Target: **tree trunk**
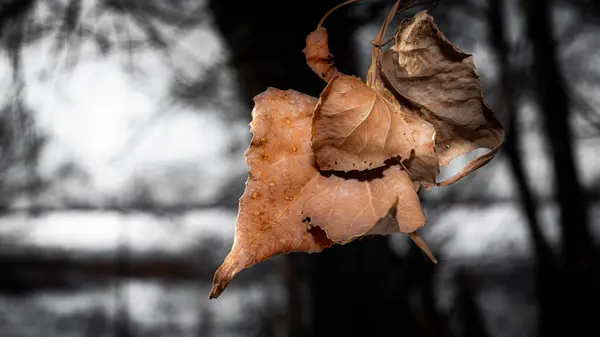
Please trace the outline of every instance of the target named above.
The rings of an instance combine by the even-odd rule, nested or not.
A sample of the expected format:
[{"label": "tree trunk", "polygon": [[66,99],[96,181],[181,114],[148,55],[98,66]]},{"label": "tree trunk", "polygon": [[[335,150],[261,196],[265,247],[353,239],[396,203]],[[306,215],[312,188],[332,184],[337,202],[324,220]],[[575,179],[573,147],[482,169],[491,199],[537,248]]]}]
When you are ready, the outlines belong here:
[{"label": "tree trunk", "polygon": [[[251,107],[253,97],[271,87],[284,90],[291,89],[317,97],[326,84],[314,74],[307,65],[302,51],[305,46],[305,37],[315,29],[321,17],[328,10],[339,3],[340,1],[326,0],[309,4],[284,2],[272,0],[252,1],[234,1],[212,0],[210,6],[214,20],[224,39],[229,50],[229,62],[235,70],[238,87],[243,103]],[[328,29],[330,49],[335,56],[335,63],[342,72],[354,73],[356,69],[356,59],[352,39],[356,25],[346,14],[345,9],[340,9],[329,17],[324,25]]]},{"label": "tree trunk", "polygon": [[[558,280],[563,279],[560,292],[555,293],[557,304],[563,308],[562,316],[554,323],[555,329],[543,334],[566,334],[571,335],[597,329],[592,309],[598,302],[598,282],[596,262],[590,233],[586,194],[581,185],[575,163],[573,136],[569,121],[570,101],[560,67],[556,45],[552,34],[551,9],[550,2],[546,0],[530,0],[524,2],[526,27],[533,53],[532,68],[534,89],[544,124],[554,171],[556,200],[560,211],[560,225],[562,237],[562,254],[564,258],[564,268]],[[540,282],[549,282],[554,280],[547,279]]]},{"label": "tree trunk", "polygon": [[[405,260],[399,258],[391,251],[386,237],[368,237],[345,246],[339,246],[329,249],[318,255],[311,256],[312,264],[314,269],[311,280],[314,302],[313,310],[314,324],[313,336],[386,336],[395,335],[418,336],[408,303],[408,294],[407,273],[410,272],[405,264]],[[424,256],[422,263],[430,263]]]},{"label": "tree trunk", "polygon": [[509,116],[504,151],[507,155],[512,172],[518,187],[522,209],[526,216],[532,243],[535,261],[536,294],[539,300],[539,334],[543,336],[556,329],[556,325],[560,324],[562,312],[561,301],[557,299],[557,294],[561,292],[560,285],[557,281],[560,277],[557,261],[552,250],[543,234],[537,213],[538,205],[534,194],[529,185],[521,155],[519,141],[520,129],[517,121],[518,83],[515,79],[514,73],[515,71],[509,62],[510,49],[508,45],[508,39],[505,35],[505,16],[503,0],[490,0],[489,18],[490,30],[490,39],[499,61],[501,96],[500,108]]},{"label": "tree trunk", "polygon": [[[437,303],[435,277],[437,273],[438,265],[434,264],[429,261],[424,261],[424,254],[421,249],[411,243],[406,261],[407,266],[403,268],[408,288],[412,295],[412,299],[410,309],[413,314],[413,320],[417,330],[416,336],[441,337],[449,337],[453,336],[449,322],[449,316],[439,310]],[[443,261],[443,257],[436,253],[436,258]],[[478,337],[485,337],[484,334]]]},{"label": "tree trunk", "polygon": [[460,337],[483,337],[488,336],[483,315],[476,299],[476,282],[466,269],[466,268],[460,266],[456,273],[456,284],[457,288],[456,299],[456,308],[458,319],[460,333]]}]

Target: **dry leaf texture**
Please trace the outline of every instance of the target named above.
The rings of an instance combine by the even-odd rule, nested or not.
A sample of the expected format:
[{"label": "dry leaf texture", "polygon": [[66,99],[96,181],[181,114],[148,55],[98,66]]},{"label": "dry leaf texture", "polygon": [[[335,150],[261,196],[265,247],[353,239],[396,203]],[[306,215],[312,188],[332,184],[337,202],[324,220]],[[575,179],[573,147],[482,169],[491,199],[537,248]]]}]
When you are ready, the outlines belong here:
[{"label": "dry leaf texture", "polygon": [[328,82],[332,79],[340,75],[340,74],[333,62],[333,55],[330,53],[328,43],[328,34],[325,28],[319,27],[307,36],[306,41],[306,46],[303,51],[309,67],[321,78]]},{"label": "dry leaf texture", "polygon": [[[402,23],[395,36],[396,43],[390,51],[373,50],[373,62],[368,74],[368,86],[357,77],[340,74],[335,67],[327,43],[327,31],[321,27],[307,37],[305,53],[309,66],[328,83],[319,100],[292,90],[284,91],[271,88],[256,97],[251,123],[252,141],[245,157],[249,170],[245,193],[240,199],[234,243],[230,252],[215,274],[210,298],[218,297],[237,273],[274,255],[292,252],[318,252],[335,244],[345,244],[366,235],[388,235],[398,232],[408,233],[412,240],[435,261],[424,241],[414,232],[426,222],[416,191],[420,184],[429,187],[435,185],[440,165],[446,165],[451,159],[480,147],[492,149],[490,153],[478,158],[453,177],[436,185],[443,186],[453,183],[489,162],[503,141],[504,131],[484,100],[471,55],[461,51],[448,41],[425,12],[420,12],[413,19]],[[380,44],[386,28],[399,5],[399,0],[385,22],[376,40]]]},{"label": "dry leaf texture", "polygon": [[386,160],[398,156],[405,160],[411,157],[412,151],[418,147],[425,147],[434,152],[434,130],[431,124],[411,114],[394,101],[393,103],[374,89],[367,86],[358,78],[354,76],[341,75],[330,82],[322,93],[313,118],[312,146],[317,158],[317,164],[323,170],[337,170],[346,171],[371,169],[384,166]]},{"label": "dry leaf texture", "polygon": [[215,274],[210,298],[215,298],[224,290],[236,273],[274,255],[297,251],[302,252],[319,252],[335,243],[344,244],[369,233],[380,219],[385,217],[393,206],[397,206],[396,219],[398,224],[397,231],[411,233],[423,225],[425,220],[412,180],[400,166],[391,166],[382,171],[381,176],[368,180],[346,179],[335,175],[325,176],[317,170],[310,140],[311,120],[317,100],[292,90],[285,91],[271,88],[255,98],[255,107],[252,113],[251,129],[253,138],[246,155],[249,174],[245,192],[240,201],[233,248]]},{"label": "dry leaf texture", "polygon": [[[472,56],[452,45],[434,23],[432,17],[424,11],[417,14],[413,19],[404,21],[396,32],[395,43],[391,50],[385,52],[381,64],[381,70],[391,91],[423,108],[421,111],[423,118],[432,123],[436,131],[436,144],[440,165],[446,165],[454,158],[477,148],[488,148],[496,151],[502,143],[504,135],[503,129],[484,100]],[[479,159],[466,168],[461,177],[466,175],[492,159],[493,153]]]},{"label": "dry leaf texture", "polygon": [[317,164],[321,170],[334,170],[345,171],[374,169],[385,165],[386,160],[398,157],[408,168],[412,179],[428,187],[434,186],[439,169],[435,145],[435,131],[433,125],[414,112],[414,104],[401,105],[390,91],[384,86],[377,69],[373,66],[376,76],[371,86],[366,85],[358,77],[345,75],[338,72],[333,65],[327,44],[327,32],[325,28],[320,27],[308,36],[305,51],[308,65],[321,77],[329,83],[321,94],[313,119],[312,146],[317,158]]}]

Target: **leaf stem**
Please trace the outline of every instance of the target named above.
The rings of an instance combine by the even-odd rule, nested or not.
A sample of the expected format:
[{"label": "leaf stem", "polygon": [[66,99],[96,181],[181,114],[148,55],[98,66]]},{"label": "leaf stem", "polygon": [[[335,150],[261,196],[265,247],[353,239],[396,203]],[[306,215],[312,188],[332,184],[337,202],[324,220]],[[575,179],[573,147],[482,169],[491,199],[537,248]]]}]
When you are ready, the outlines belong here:
[{"label": "leaf stem", "polygon": [[355,2],[359,1],[361,0],[348,0],[344,2],[339,4],[332,8],[322,17],[317,26],[317,29],[321,27],[324,22],[325,19],[331,14],[338,9],[344,6]]},{"label": "leaf stem", "polygon": [[372,61],[367,74],[366,84],[370,87],[373,87],[376,76],[377,68],[381,54],[381,49],[382,41],[385,35],[388,26],[391,22],[403,0],[397,0],[388,14],[380,29],[380,30],[374,41],[372,41],[373,46],[372,49]]},{"label": "leaf stem", "polygon": [[416,232],[413,232],[408,234],[409,236],[413,241],[425,254],[434,264],[435,264],[439,263],[432,253],[429,247],[426,243]]}]

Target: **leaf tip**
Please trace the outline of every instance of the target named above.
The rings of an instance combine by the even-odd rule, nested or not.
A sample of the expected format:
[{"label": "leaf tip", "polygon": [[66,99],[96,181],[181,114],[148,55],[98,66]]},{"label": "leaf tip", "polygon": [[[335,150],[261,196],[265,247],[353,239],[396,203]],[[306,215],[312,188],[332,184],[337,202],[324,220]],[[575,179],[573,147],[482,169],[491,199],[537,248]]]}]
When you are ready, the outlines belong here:
[{"label": "leaf tip", "polygon": [[224,286],[220,284],[214,284],[209,295],[209,298],[210,300],[218,298],[224,290],[226,286]]},{"label": "leaf tip", "polygon": [[215,299],[219,297],[228,286],[235,275],[242,269],[250,265],[247,260],[240,261],[240,257],[239,246],[234,245],[229,255],[225,259],[222,265],[218,268],[214,274],[212,286],[209,296],[209,299]]},{"label": "leaf tip", "polygon": [[209,299],[214,299],[218,298],[229,284],[232,278],[228,277],[224,277],[220,271],[221,270],[217,270],[217,272],[216,272],[213,280],[213,284],[209,295]]}]

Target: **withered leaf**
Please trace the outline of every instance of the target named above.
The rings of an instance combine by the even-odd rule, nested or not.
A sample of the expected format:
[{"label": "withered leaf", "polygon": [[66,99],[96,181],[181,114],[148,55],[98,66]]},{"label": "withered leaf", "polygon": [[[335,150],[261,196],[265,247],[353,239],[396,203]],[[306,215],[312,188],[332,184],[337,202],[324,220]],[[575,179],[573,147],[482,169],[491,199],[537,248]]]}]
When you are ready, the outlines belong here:
[{"label": "withered leaf", "polygon": [[395,37],[395,45],[384,53],[380,68],[391,91],[400,96],[421,107],[422,117],[434,125],[436,132],[436,146],[440,165],[446,165],[453,159],[478,148],[489,148],[491,152],[475,160],[454,177],[438,185],[447,185],[457,181],[490,161],[503,142],[505,132],[484,99],[472,56],[453,46],[433,22],[433,18],[423,10],[409,20],[404,21],[397,30]]},{"label": "withered leaf", "polygon": [[387,167],[381,177],[365,181],[334,176],[325,177],[316,167],[310,140],[312,116],[318,100],[292,90],[284,91],[271,88],[255,98],[255,107],[252,113],[251,129],[253,136],[251,144],[246,154],[246,161],[250,170],[245,192],[240,200],[234,243],[230,252],[215,274],[210,298],[218,297],[237,272],[275,255],[291,252],[318,252],[334,244],[344,244],[369,233],[380,219],[385,217],[392,207],[396,206],[397,232],[412,233],[426,222],[413,182],[407,174],[399,165]]},{"label": "withered leaf", "polygon": [[[504,135],[502,127],[484,101],[472,57],[452,45],[443,35],[424,11],[411,20],[403,22],[395,37],[396,43],[391,50],[383,53],[381,48],[386,29],[402,2],[398,0],[388,15],[374,43],[372,63],[365,84],[359,78],[342,74],[335,68],[327,43],[327,32],[321,25],[307,37],[305,52],[308,65],[328,83],[319,100],[291,90],[285,91],[271,88],[256,97],[251,126],[253,138],[246,155],[246,162],[250,169],[245,192],[240,201],[234,242],[230,252],[215,274],[210,298],[218,297],[237,273],[274,255],[292,252],[318,252],[335,244],[344,244],[368,235],[389,235],[399,232],[406,233],[435,262],[428,247],[415,231],[426,222],[416,191],[421,183],[427,187],[435,184],[440,165],[446,165],[451,159],[480,147],[492,149],[490,153],[478,158],[453,177],[436,185],[444,186],[455,182],[488,162],[502,143]],[[412,2],[407,2],[402,8],[409,8]]]},{"label": "withered leaf", "polygon": [[331,80],[322,93],[314,114],[312,126],[312,146],[317,158],[317,165],[324,170],[339,170],[344,171],[372,169],[385,165],[386,160],[399,156],[404,161],[409,159],[416,150],[432,159],[428,179],[434,182],[438,167],[434,142],[435,130],[430,123],[411,113],[407,108],[403,107],[390,95],[386,96],[382,91],[386,89],[382,86],[369,87],[355,76],[341,75]]},{"label": "withered leaf", "polygon": [[[434,139],[436,133],[432,125],[418,116],[407,106],[401,105],[394,96],[382,83],[378,69],[381,53],[380,48],[373,48],[372,64],[365,84],[357,77],[342,74],[334,67],[327,43],[327,30],[320,26],[307,37],[304,51],[309,67],[329,83],[321,94],[313,118],[312,146],[317,158],[317,164],[321,170],[338,170],[345,171],[373,169],[385,165],[387,159],[399,157],[408,168],[412,179],[428,187],[435,185],[436,177],[439,172],[439,168]],[[401,2],[397,1],[386,18],[377,37],[373,43],[377,46],[381,43],[386,30]]]},{"label": "withered leaf", "polygon": [[319,77],[328,82],[332,79],[340,75],[340,74],[333,62],[333,55],[330,53],[328,43],[328,34],[325,28],[319,27],[307,36],[306,41],[306,46],[303,52],[309,66]]},{"label": "withered leaf", "polygon": [[[396,213],[398,212],[397,207],[393,207],[388,213],[385,217],[381,218],[371,230],[363,236],[376,235],[392,235],[398,233],[400,228],[398,221],[403,216]],[[438,262],[434,256],[426,242],[415,232],[408,233],[408,235],[411,239],[425,254],[434,264]],[[397,204],[401,205],[402,201]]]}]

